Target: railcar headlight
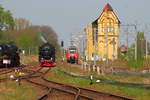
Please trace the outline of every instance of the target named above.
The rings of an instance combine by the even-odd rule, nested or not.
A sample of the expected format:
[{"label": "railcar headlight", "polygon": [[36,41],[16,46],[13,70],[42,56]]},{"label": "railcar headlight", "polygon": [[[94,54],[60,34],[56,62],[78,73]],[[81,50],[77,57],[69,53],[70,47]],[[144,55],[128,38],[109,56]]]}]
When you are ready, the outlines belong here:
[{"label": "railcar headlight", "polygon": [[3,64],[11,64],[11,60],[9,59],[3,59]]}]

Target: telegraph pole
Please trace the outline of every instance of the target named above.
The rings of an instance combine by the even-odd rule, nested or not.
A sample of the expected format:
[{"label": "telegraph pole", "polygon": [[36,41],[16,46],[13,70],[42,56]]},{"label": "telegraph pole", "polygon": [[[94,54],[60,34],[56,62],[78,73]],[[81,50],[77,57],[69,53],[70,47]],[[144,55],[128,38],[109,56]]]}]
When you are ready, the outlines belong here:
[{"label": "telegraph pole", "polygon": [[114,36],[112,42],[113,40],[112,44],[113,42],[113,57],[112,57],[114,62],[115,58],[115,38]]},{"label": "telegraph pole", "polygon": [[85,42],[84,44],[85,40],[84,38],[82,41],[82,56],[84,59],[85,53],[84,49],[85,51]]},{"label": "telegraph pole", "polygon": [[127,49],[129,45],[128,42],[129,44],[128,37],[129,33],[128,32],[128,28],[129,26],[133,26],[135,30],[135,41],[134,45],[135,43],[134,52],[134,59],[137,60],[137,25],[135,24],[129,24],[125,25],[120,25],[123,26],[127,26],[126,32],[127,34],[126,40],[127,44]]},{"label": "telegraph pole", "polygon": [[[145,37],[145,47],[146,45],[145,49],[147,49],[145,51],[146,55],[145,55],[147,60],[148,56],[148,41],[147,40],[149,39]],[[149,26],[145,25],[146,34],[147,34],[148,30],[147,32],[148,28],[148,27]],[[144,31],[144,33],[145,33],[145,32]],[[146,36],[147,35],[145,35],[145,36]]]},{"label": "telegraph pole", "polygon": [[146,44],[146,60],[148,56],[148,46],[147,39],[145,39],[146,41],[145,40]]},{"label": "telegraph pole", "polygon": [[129,34],[128,29],[129,25],[127,23],[126,34],[127,35],[126,38],[127,48],[128,50],[129,44],[128,43],[129,39],[128,38]]},{"label": "telegraph pole", "polygon": [[115,43],[116,45],[115,40],[115,28],[113,24],[113,38],[112,42],[113,48],[113,56],[112,54],[113,58],[112,56],[113,59],[112,60],[114,61],[116,55],[115,52]]},{"label": "telegraph pole", "polygon": [[136,25],[134,25],[135,29],[135,35],[136,33],[135,40],[135,60],[137,60],[137,29]]}]

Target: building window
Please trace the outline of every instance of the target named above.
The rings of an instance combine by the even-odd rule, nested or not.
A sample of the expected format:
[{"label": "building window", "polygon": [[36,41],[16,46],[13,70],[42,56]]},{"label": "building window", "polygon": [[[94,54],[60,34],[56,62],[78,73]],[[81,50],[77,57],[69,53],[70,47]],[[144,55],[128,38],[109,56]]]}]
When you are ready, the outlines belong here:
[{"label": "building window", "polygon": [[113,32],[114,30],[114,28],[112,27],[108,27],[107,30],[107,32]]},{"label": "building window", "polygon": [[111,32],[111,28],[109,26],[107,29],[107,32]]},{"label": "building window", "polygon": [[114,32],[114,28],[112,26],[111,31],[112,32]]},{"label": "building window", "polygon": [[101,29],[102,32],[105,32],[103,31],[105,30],[103,26]]}]

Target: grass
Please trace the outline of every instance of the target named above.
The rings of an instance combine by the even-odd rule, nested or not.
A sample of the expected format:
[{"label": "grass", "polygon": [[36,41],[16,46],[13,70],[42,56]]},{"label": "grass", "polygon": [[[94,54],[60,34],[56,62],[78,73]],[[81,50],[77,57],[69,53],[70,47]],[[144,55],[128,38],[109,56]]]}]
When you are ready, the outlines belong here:
[{"label": "grass", "polygon": [[[66,83],[80,86],[87,87],[97,90],[110,93],[115,94],[123,95],[124,96],[128,96],[136,99],[137,100],[149,100],[150,96],[150,91],[145,89],[139,88],[123,87],[111,85],[110,84],[98,83],[91,85],[89,85],[90,81],[90,80],[85,79],[81,78],[71,77],[59,71],[62,68],[53,68],[53,69],[48,78],[50,80],[59,81],[57,82],[62,82]],[[118,76],[105,76],[108,78],[114,80],[121,80],[122,77]],[[130,79],[129,80],[129,81],[134,82],[135,77],[134,77]],[[122,81],[125,81],[125,77],[126,78],[125,76],[123,80],[122,78]],[[75,73],[75,68],[74,71]],[[93,75],[95,74],[94,72]]]},{"label": "grass", "polygon": [[31,87],[27,84],[24,83],[19,86],[16,82],[8,81],[6,82],[4,82],[0,83],[0,100],[32,100],[36,99],[38,95],[37,94],[36,90]]},{"label": "grass", "polygon": [[[139,59],[135,60],[133,59],[127,62],[127,66],[131,67],[132,68],[142,68],[149,67],[149,65],[150,63],[147,62],[150,62],[150,59],[150,58],[146,59],[146,58],[143,59]],[[145,63],[145,64],[144,65],[144,63]],[[146,65],[146,63],[147,63],[147,64]]]},{"label": "grass", "polygon": [[2,74],[1,76],[0,74],[0,79],[8,77],[4,74]]},{"label": "grass", "polygon": [[85,79],[79,78],[71,77],[67,75],[66,75],[58,70],[60,70],[60,68],[54,68],[52,74],[50,75],[48,75],[48,79],[51,79],[57,81],[61,80],[62,82],[71,83],[72,84],[84,86],[89,84],[88,83],[91,81]]},{"label": "grass", "polygon": [[29,55],[31,56],[22,55],[21,58],[21,64],[33,64],[31,65],[35,64],[38,64],[38,56],[36,55]]},{"label": "grass", "polygon": [[98,85],[98,84],[94,86],[100,88],[98,89],[102,89],[102,90],[110,93],[111,91],[111,93],[120,94],[135,98],[137,100],[149,100],[150,96],[150,91],[148,90],[143,89],[139,88],[134,88],[122,87],[110,85],[106,84],[108,85],[104,84],[100,84]]},{"label": "grass", "polygon": [[142,68],[143,67],[142,62],[143,64],[143,60],[132,60],[128,62],[127,65],[128,66],[134,68]]}]

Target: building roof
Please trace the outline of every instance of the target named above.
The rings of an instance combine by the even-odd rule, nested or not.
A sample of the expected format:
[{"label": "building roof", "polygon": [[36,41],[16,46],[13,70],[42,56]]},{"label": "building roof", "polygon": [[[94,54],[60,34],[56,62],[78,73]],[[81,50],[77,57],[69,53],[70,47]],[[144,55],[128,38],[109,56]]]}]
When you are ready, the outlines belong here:
[{"label": "building roof", "polygon": [[[114,12],[113,9],[109,3],[108,3],[104,6],[103,11],[97,19],[92,22],[92,24],[97,24],[98,19],[101,17],[104,11],[110,11]],[[116,17],[118,20],[118,21],[120,25],[120,20],[119,19],[116,15],[115,13],[114,13]]]},{"label": "building roof", "polygon": [[104,6],[103,11],[113,11],[113,10],[110,4],[108,3]]}]

